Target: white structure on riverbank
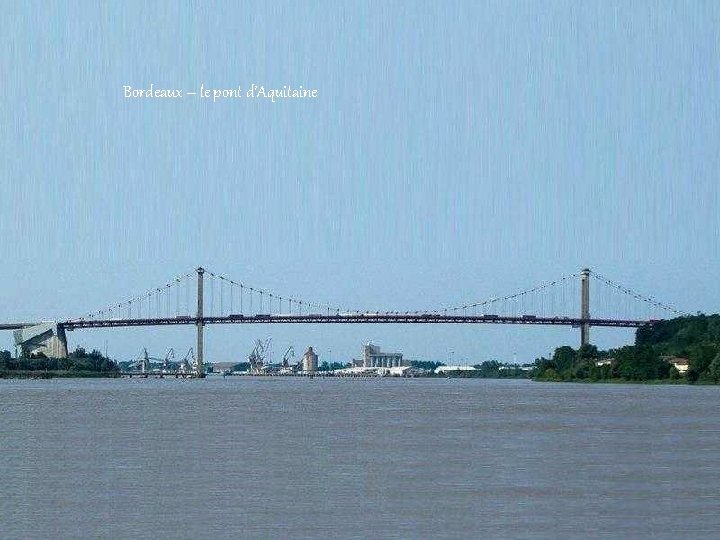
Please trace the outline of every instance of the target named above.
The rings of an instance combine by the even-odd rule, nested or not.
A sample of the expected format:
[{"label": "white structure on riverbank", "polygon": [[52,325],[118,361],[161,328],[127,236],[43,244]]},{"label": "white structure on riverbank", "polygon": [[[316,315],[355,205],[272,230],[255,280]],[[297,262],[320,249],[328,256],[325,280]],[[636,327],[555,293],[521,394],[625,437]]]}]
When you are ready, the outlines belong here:
[{"label": "white structure on riverbank", "polygon": [[443,374],[449,372],[461,372],[476,371],[476,367],[465,365],[444,366],[440,366],[435,369],[435,374]]},{"label": "white structure on riverbank", "polygon": [[427,370],[410,366],[382,367],[373,367],[353,366],[332,371],[335,376],[342,377],[419,377],[427,375]]}]

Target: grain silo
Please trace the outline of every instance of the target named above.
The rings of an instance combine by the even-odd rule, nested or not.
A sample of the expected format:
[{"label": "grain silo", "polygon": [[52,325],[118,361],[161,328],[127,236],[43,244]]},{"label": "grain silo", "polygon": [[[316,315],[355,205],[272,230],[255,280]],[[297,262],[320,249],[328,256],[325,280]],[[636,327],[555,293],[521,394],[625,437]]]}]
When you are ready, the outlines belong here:
[{"label": "grain silo", "polygon": [[309,347],[303,356],[303,371],[308,372],[316,372],[318,367],[318,357],[313,350],[313,348]]}]

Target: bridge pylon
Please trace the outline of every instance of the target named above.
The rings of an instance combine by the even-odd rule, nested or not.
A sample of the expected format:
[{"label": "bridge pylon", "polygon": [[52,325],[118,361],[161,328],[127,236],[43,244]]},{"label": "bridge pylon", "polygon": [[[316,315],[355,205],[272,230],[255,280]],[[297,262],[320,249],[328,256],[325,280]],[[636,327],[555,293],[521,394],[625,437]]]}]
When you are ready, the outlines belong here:
[{"label": "bridge pylon", "polygon": [[34,353],[41,353],[50,358],[67,358],[68,354],[67,340],[64,328],[56,322],[45,322],[20,328],[13,331],[15,344],[22,356],[27,357]]},{"label": "bridge pylon", "polygon": [[205,376],[204,365],[203,331],[204,321],[204,316],[203,309],[204,305],[203,290],[203,278],[205,270],[200,266],[197,270],[197,312],[196,322],[197,334],[197,362],[196,375],[199,379]]},{"label": "bridge pylon", "polygon": [[[586,321],[590,319],[590,285],[589,281],[590,273],[590,268],[585,268],[580,272],[581,288],[581,294],[580,317],[582,321]],[[589,344],[589,340],[590,324],[587,322],[581,322],[580,329],[581,335],[580,344],[581,346]]]}]

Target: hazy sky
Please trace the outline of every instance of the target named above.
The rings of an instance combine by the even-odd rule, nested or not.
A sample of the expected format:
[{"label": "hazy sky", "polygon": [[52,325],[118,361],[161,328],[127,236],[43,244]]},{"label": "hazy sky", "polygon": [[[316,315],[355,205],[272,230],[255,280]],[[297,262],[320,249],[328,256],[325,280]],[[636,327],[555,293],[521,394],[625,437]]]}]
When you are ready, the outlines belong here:
[{"label": "hazy sky", "polygon": [[[607,276],[690,311],[716,312],[720,297],[717,275],[720,189],[720,5],[716,2],[274,2],[171,3],[5,2],[0,8],[2,97],[0,101],[0,234],[3,250],[0,320],[76,317],[140,293],[200,265],[281,294],[364,309],[431,309],[509,293],[589,266]],[[523,327],[277,326],[208,328],[206,356],[209,361],[243,360],[256,338],[274,336],[277,349],[313,345],[324,358],[358,357],[361,342],[371,340],[412,357],[473,362],[489,358],[529,360],[563,343],[577,345],[579,331]],[[123,85],[147,89],[152,82],[156,88],[246,88],[251,84],[316,87],[319,98],[271,103],[264,100],[124,99]],[[144,345],[160,356],[168,346],[185,351],[195,340],[190,327],[72,332],[69,346],[105,347],[122,359],[136,356]],[[603,347],[632,339],[632,331],[594,330],[593,339]],[[8,331],[0,336],[1,347],[12,345]]]}]

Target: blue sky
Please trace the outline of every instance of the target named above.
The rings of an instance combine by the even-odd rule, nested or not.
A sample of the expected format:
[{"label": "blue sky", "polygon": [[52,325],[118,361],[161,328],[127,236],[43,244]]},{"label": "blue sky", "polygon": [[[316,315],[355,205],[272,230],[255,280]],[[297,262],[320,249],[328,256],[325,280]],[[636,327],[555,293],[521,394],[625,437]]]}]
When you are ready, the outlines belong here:
[{"label": "blue sky", "polygon": [[[719,248],[720,8],[713,2],[392,2],[120,3],[105,5],[34,2],[0,6],[2,95],[0,102],[0,235],[5,255],[0,310],[2,320],[76,316],[138,294],[199,265],[278,293],[367,309],[431,309],[509,293],[590,266],[608,277],[691,311],[717,312],[720,290],[716,277]],[[335,360],[358,356],[361,342],[370,340],[413,357],[474,362],[490,358],[527,360],[565,343],[577,344],[577,330],[470,327],[210,327],[206,355],[209,360],[243,360],[255,338],[273,336],[278,349],[293,343],[298,350],[310,345]],[[202,84],[216,88],[295,85],[318,89],[318,99],[286,102],[123,99],[123,85],[145,88],[151,85],[195,91]],[[118,358],[134,357],[144,345],[159,354],[172,345],[178,351],[194,344],[191,328],[89,331],[70,333],[70,345],[105,346]],[[603,347],[631,340],[631,331],[597,330],[592,338]],[[10,347],[12,337],[6,332],[0,345]]]}]

